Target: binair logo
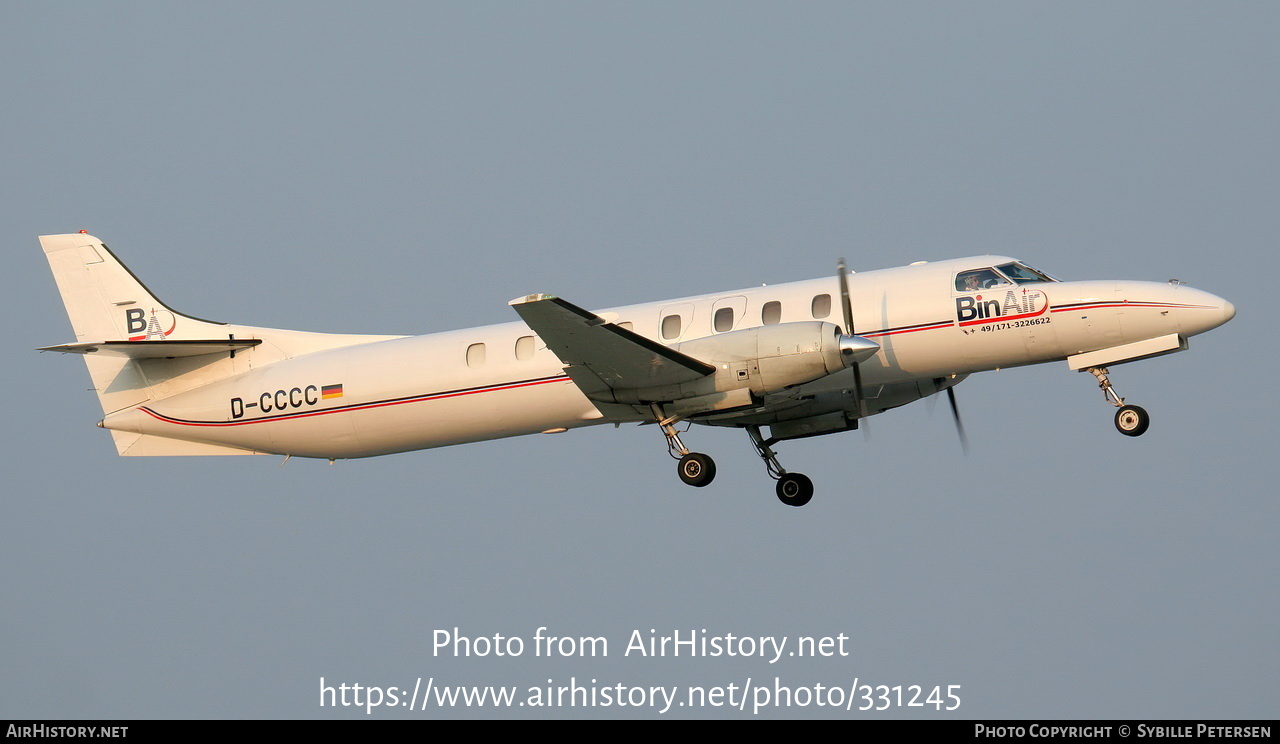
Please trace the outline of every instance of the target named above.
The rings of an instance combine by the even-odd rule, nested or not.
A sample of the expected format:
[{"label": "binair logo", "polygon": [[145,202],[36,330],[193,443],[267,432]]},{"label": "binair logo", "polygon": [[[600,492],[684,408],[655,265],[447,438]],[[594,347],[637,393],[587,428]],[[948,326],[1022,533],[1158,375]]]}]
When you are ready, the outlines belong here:
[{"label": "binair logo", "polygon": [[176,317],[173,313],[163,309],[152,309],[150,316],[141,308],[130,308],[125,310],[126,332],[129,341],[139,341],[164,340],[176,329]]},{"label": "binair logo", "polygon": [[956,316],[960,326],[974,325],[998,320],[1005,321],[1039,316],[1047,310],[1048,304],[1047,296],[1042,290],[1023,288],[1006,291],[1002,299],[997,293],[987,293],[956,298]]}]

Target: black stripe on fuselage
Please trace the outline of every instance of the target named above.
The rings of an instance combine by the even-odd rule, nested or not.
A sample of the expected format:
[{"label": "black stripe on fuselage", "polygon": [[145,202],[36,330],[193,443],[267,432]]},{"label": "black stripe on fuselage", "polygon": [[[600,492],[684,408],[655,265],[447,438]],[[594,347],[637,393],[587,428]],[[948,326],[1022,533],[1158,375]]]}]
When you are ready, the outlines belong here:
[{"label": "black stripe on fuselage", "polygon": [[506,382],[487,385],[384,399],[315,410],[299,411],[283,414],[255,418],[221,421],[194,420],[182,419],[166,415],[145,406],[139,409],[160,420],[180,425],[217,427],[236,426],[309,417],[417,402],[421,402],[459,396],[498,391],[569,380],[566,374]]}]

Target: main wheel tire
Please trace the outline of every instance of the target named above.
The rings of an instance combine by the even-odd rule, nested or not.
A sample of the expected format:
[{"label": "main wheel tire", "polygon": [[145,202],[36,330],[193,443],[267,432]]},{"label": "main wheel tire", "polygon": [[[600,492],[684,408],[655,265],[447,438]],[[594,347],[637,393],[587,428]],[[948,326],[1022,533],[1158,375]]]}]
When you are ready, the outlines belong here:
[{"label": "main wheel tire", "polygon": [[715,463],[709,456],[699,453],[689,453],[681,458],[678,465],[678,474],[682,481],[688,485],[696,487],[703,487],[711,483],[716,473]]},{"label": "main wheel tire", "polygon": [[800,507],[810,502],[814,492],[813,482],[805,475],[798,473],[786,473],[778,481],[776,487],[776,494],[780,501],[789,506]]},{"label": "main wheel tire", "polygon": [[1134,437],[1142,435],[1148,428],[1150,422],[1148,414],[1142,407],[1128,405],[1120,408],[1117,412],[1115,418],[1115,425],[1118,431],[1124,435]]}]

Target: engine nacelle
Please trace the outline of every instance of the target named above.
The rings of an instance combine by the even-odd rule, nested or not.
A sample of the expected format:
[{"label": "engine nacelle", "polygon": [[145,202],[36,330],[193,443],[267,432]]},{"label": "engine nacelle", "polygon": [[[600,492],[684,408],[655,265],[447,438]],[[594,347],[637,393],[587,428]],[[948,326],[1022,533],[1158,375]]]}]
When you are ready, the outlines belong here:
[{"label": "engine nacelle", "polygon": [[687,414],[750,405],[753,398],[816,380],[846,368],[874,354],[879,345],[859,337],[844,336],[836,325],[817,320],[764,326],[720,334],[673,345],[673,349],[716,367],[715,373],[693,382],[645,388],[613,390],[616,401],[622,403],[675,402],[677,411]]}]

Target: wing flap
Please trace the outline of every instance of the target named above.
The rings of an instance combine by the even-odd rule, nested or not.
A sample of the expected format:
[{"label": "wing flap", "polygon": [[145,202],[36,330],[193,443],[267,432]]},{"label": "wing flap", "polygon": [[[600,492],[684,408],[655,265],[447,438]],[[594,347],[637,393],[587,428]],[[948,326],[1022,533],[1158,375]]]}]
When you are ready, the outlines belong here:
[{"label": "wing flap", "polygon": [[681,384],[695,381],[715,372],[715,367],[608,322],[603,318],[557,297],[539,294],[519,298],[509,303],[526,323],[563,362],[569,375],[588,397],[594,397],[611,390],[628,390]]}]

